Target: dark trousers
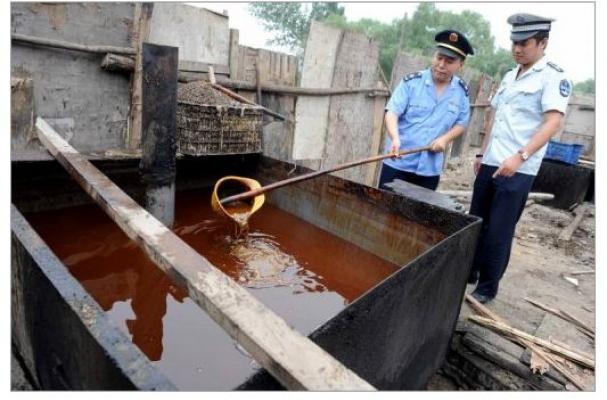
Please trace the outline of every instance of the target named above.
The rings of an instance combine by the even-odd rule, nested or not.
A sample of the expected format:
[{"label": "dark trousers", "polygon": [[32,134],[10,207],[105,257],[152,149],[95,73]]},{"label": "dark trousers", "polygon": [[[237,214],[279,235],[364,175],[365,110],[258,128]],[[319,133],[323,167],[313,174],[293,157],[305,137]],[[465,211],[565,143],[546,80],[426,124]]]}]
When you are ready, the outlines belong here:
[{"label": "dark trousers", "polygon": [[382,189],[393,190],[385,185],[385,183],[389,183],[395,179],[399,179],[435,191],[439,183],[440,175],[432,176],[422,176],[414,173],[397,170],[383,163],[378,186]]},{"label": "dark trousers", "polygon": [[470,214],[483,218],[482,226],[471,273],[480,273],[478,284],[475,290],[477,293],[491,297],[495,297],[498,291],[499,282],[505,271],[509,261],[512,243],[516,225],[524,209],[527,198],[535,176],[518,173],[511,177],[502,177],[492,178],[493,174],[498,168],[482,164],[475,181],[471,205]]}]

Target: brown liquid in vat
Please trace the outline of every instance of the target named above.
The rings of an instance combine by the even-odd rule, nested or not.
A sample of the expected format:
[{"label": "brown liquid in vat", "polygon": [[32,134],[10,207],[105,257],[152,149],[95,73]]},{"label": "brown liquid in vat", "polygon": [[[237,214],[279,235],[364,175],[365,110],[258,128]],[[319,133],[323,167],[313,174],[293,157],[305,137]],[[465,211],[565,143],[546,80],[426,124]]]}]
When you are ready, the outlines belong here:
[{"label": "brown liquid in vat", "polygon": [[[240,384],[259,367],[243,350],[149,260],[143,251],[133,242],[94,204],[62,210],[28,214],[27,218],[42,237],[115,323],[127,333],[135,344],[182,390],[229,390]],[[210,192],[198,190],[177,193],[176,218],[174,232],[217,267],[238,282],[301,333],[308,334],[365,292],[395,271],[398,267],[267,203],[251,218],[249,236],[233,240],[225,219],[218,218],[209,205]]]}]

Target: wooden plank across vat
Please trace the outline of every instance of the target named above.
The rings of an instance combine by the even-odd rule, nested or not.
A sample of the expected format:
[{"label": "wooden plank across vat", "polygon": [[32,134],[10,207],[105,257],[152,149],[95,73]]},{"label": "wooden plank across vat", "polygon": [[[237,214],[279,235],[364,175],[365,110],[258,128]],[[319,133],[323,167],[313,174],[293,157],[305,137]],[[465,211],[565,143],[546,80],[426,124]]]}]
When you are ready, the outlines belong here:
[{"label": "wooden plank across vat", "polygon": [[39,138],[49,151],[66,170],[120,227],[131,239],[138,243],[156,265],[187,291],[189,296],[286,388],[296,390],[342,390],[371,391],[373,387],[310,340],[288,326],[284,320],[275,314],[230,278],[214,267],[202,256],[140,206],[63,139],[42,118],[37,118],[36,125]]}]

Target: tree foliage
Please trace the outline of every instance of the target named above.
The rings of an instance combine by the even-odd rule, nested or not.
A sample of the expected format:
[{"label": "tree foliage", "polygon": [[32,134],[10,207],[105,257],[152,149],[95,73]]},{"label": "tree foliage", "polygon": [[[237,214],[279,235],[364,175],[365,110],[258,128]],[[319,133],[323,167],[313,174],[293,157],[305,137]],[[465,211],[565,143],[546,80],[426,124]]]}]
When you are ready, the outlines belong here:
[{"label": "tree foliage", "polygon": [[417,51],[429,56],[434,52],[436,44],[434,40],[435,34],[444,29],[454,29],[463,33],[474,47],[475,55],[467,58],[466,65],[498,78],[514,66],[510,52],[496,47],[494,38],[491,34],[489,22],[476,12],[468,10],[458,13],[438,10],[434,3],[421,3],[410,18],[404,18],[399,21],[400,31],[397,40],[397,47],[406,51]]},{"label": "tree foliage", "polygon": [[276,36],[267,44],[284,46],[293,50],[299,53],[304,49],[310,26],[312,20],[322,21],[331,15],[343,15],[344,8],[333,2],[322,2],[310,3],[288,2],[273,3],[267,2],[257,2],[249,4],[249,12],[254,16],[261,20],[264,28]]},{"label": "tree foliage", "polygon": [[578,94],[595,94],[595,80],[591,78],[581,82],[575,83],[573,91]]},{"label": "tree foliage", "polygon": [[466,10],[461,13],[438,10],[434,3],[420,3],[411,17],[396,18],[389,23],[385,23],[369,19],[363,19],[353,22],[348,21],[344,15],[344,8],[335,3],[253,3],[249,6],[252,14],[261,20],[268,31],[275,33],[275,38],[269,43],[287,46],[301,54],[304,47],[312,20],[317,20],[342,29],[355,31],[364,33],[378,42],[380,49],[380,63],[386,75],[390,76],[394,59],[398,50],[430,56],[435,48],[434,35],[444,29],[454,29],[464,33],[471,43],[475,51],[475,56],[468,58],[465,64],[499,79],[508,70],[515,66],[509,51],[495,46],[495,40],[490,31],[490,23],[477,12]]}]

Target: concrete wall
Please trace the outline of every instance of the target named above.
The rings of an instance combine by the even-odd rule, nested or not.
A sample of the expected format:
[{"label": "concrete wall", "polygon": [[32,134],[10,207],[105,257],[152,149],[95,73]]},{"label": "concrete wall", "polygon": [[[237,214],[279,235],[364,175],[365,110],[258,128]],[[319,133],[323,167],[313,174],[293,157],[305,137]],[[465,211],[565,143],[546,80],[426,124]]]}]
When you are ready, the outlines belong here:
[{"label": "concrete wall", "polygon": [[[104,55],[64,50],[18,43],[13,43],[11,47],[11,75],[15,77],[33,78],[33,104],[37,116],[43,117],[62,133],[71,145],[83,152],[93,152],[123,147],[130,107],[130,84],[127,76],[105,72],[99,66]],[[88,45],[107,45],[129,47],[134,8],[134,3],[11,3],[11,32]],[[25,148],[17,143],[16,153]]]},{"label": "concrete wall", "polygon": [[228,24],[228,17],[203,8],[187,5],[155,2],[150,25],[150,32],[149,41],[156,44],[179,47],[179,66],[180,70],[197,71],[206,71],[206,65],[211,64],[215,67],[215,72],[228,71],[230,47],[230,32]]},{"label": "concrete wall", "polygon": [[40,146],[35,144],[33,138],[34,130],[32,129],[34,121],[33,90],[33,83],[31,79],[25,79],[11,78],[11,151],[29,148]]},{"label": "concrete wall", "polygon": [[[312,22],[306,44],[301,79],[301,87],[316,88],[331,88],[334,72],[336,57],[343,34],[342,30],[313,21]],[[297,102],[295,120],[295,128],[293,150],[293,158],[297,160],[318,160],[322,158],[324,153],[328,122],[328,116],[331,98],[327,96],[321,97],[300,97]]]},{"label": "concrete wall", "polygon": [[390,86],[391,91],[393,91],[403,78],[410,73],[420,71],[429,67],[431,62],[431,58],[422,56],[409,54],[399,51],[396,56],[393,65]]},{"label": "concrete wall", "polygon": [[[380,150],[381,128],[386,97],[370,97],[363,93],[350,94],[313,97],[300,96],[296,104],[293,158],[300,164],[313,169],[325,169],[378,154]],[[313,21],[306,45],[300,86],[311,88],[382,88],[378,59],[379,55],[378,44],[362,33],[344,31]],[[369,185],[374,184],[378,163],[372,163],[333,174],[352,181]]]},{"label": "concrete wall", "polygon": [[[349,162],[362,159],[379,154],[384,147],[380,145],[381,135],[381,123],[384,114],[383,109],[388,98],[380,97],[372,98],[363,93],[358,94],[338,95],[331,96],[328,116],[326,138],[321,164],[321,169],[329,168]],[[332,88],[360,88],[379,87],[380,78],[378,72],[379,68],[379,44],[362,33],[345,31],[340,41],[336,56],[331,85]],[[333,173],[332,174],[355,182],[373,186],[379,163],[369,163],[360,166]]]},{"label": "concrete wall", "polygon": [[578,96],[573,95],[570,99],[563,130],[555,136],[555,140],[567,143],[576,143],[584,146],[583,155],[591,159],[595,159],[595,101],[594,97]]}]

